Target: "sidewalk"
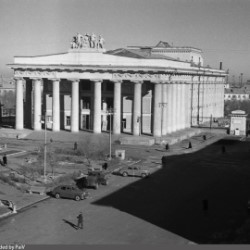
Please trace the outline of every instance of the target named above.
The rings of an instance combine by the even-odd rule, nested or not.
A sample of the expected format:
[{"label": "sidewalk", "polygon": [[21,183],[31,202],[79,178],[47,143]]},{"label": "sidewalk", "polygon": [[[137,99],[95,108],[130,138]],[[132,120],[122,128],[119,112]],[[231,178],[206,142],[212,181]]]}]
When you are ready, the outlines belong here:
[{"label": "sidewalk", "polygon": [[[23,209],[36,203],[47,199],[51,197],[46,195],[32,194],[24,193],[20,191],[15,188],[8,185],[9,184],[0,183],[0,191],[1,189],[0,196],[0,200],[5,200],[12,201],[16,206],[16,211],[18,212]],[[6,206],[0,206],[0,219],[4,217],[8,216],[12,214],[12,210]]]}]

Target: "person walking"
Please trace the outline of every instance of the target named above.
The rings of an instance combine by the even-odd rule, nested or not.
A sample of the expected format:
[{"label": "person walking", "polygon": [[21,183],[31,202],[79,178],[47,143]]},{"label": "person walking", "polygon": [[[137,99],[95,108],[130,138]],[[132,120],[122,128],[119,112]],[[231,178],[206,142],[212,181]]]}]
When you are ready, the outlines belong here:
[{"label": "person walking", "polygon": [[77,146],[78,146],[76,141],[74,144],[74,150],[77,150]]},{"label": "person walking", "polygon": [[80,229],[78,228],[83,229],[83,216],[81,211],[80,213],[77,217],[78,221],[77,225],[77,229]]},{"label": "person walking", "polygon": [[202,202],[204,215],[207,215],[208,213],[208,200],[206,199],[205,198]]},{"label": "person walking", "polygon": [[4,166],[7,165],[7,158],[6,154],[4,154],[3,159],[3,164]]}]

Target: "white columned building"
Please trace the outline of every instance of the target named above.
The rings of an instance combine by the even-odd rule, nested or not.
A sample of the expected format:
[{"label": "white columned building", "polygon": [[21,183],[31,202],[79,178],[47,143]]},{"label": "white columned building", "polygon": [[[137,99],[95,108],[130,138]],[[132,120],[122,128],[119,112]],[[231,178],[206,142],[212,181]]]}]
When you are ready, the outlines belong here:
[{"label": "white columned building", "polygon": [[[16,129],[21,130],[26,126],[37,131],[41,130],[41,120],[44,115],[51,115],[53,123],[51,129],[55,132],[62,130],[67,130],[78,133],[82,130],[92,131],[97,134],[112,128],[113,133],[118,135],[123,132],[128,132],[136,136],[146,133],[156,137],[168,137],[169,134],[191,126],[196,126],[207,121],[210,115],[214,118],[223,116],[224,98],[224,84],[227,73],[222,70],[203,67],[202,50],[188,47],[173,47],[165,42],[161,42],[154,47],[148,47],[149,53],[142,47],[135,47],[106,51],[101,40],[96,44],[90,43],[85,34],[82,40],[74,39],[68,52],[43,56],[17,56],[9,67],[13,69],[16,82]],[[113,121],[111,125],[107,115],[107,108],[112,108]],[[178,55],[181,59],[176,58],[176,50]],[[33,92],[31,86],[31,80],[33,84]]]}]

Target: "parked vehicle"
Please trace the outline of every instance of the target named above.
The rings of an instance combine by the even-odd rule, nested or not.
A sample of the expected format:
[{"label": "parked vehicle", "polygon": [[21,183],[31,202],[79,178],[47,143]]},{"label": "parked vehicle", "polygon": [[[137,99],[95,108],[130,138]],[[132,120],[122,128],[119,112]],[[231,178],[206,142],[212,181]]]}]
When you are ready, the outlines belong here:
[{"label": "parked vehicle", "polygon": [[139,166],[126,166],[128,167],[124,167],[119,170],[119,174],[125,177],[128,176],[138,176],[143,178],[148,176],[152,173],[151,172],[149,169],[143,168]]},{"label": "parked vehicle", "polygon": [[52,194],[55,198],[59,199],[60,198],[65,198],[74,199],[77,201],[82,200],[87,198],[89,194],[87,190],[83,189],[83,190],[78,188],[77,186],[69,185],[60,185],[53,189]]},{"label": "parked vehicle", "polygon": [[77,179],[76,180],[76,185],[80,188],[91,187],[97,189],[98,189],[99,185],[108,185],[108,181],[109,173],[107,173],[103,171],[91,171],[87,174],[89,175],[86,175]]}]

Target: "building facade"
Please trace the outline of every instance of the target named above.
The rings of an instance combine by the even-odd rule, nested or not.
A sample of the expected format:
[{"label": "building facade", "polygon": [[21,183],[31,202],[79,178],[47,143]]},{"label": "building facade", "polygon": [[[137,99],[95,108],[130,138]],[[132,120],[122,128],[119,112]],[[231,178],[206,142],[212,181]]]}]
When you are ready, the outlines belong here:
[{"label": "building facade", "polygon": [[191,59],[183,61],[169,56],[152,53],[148,50],[136,49],[120,49],[106,52],[101,39],[97,41],[91,38],[77,34],[71,43],[71,47],[67,53],[43,56],[21,57],[14,57],[14,63],[9,65],[14,71],[14,76],[16,80],[16,129],[21,130],[25,127],[41,130],[43,117],[47,116],[49,120],[48,124],[53,131],[68,130],[75,132],[82,130],[90,130],[97,134],[111,129],[115,135],[124,132],[135,135],[150,134],[156,137],[164,136],[173,132],[209,121],[211,116],[216,117],[223,117],[224,111],[224,86],[226,74],[223,70],[213,69],[194,64]]}]

